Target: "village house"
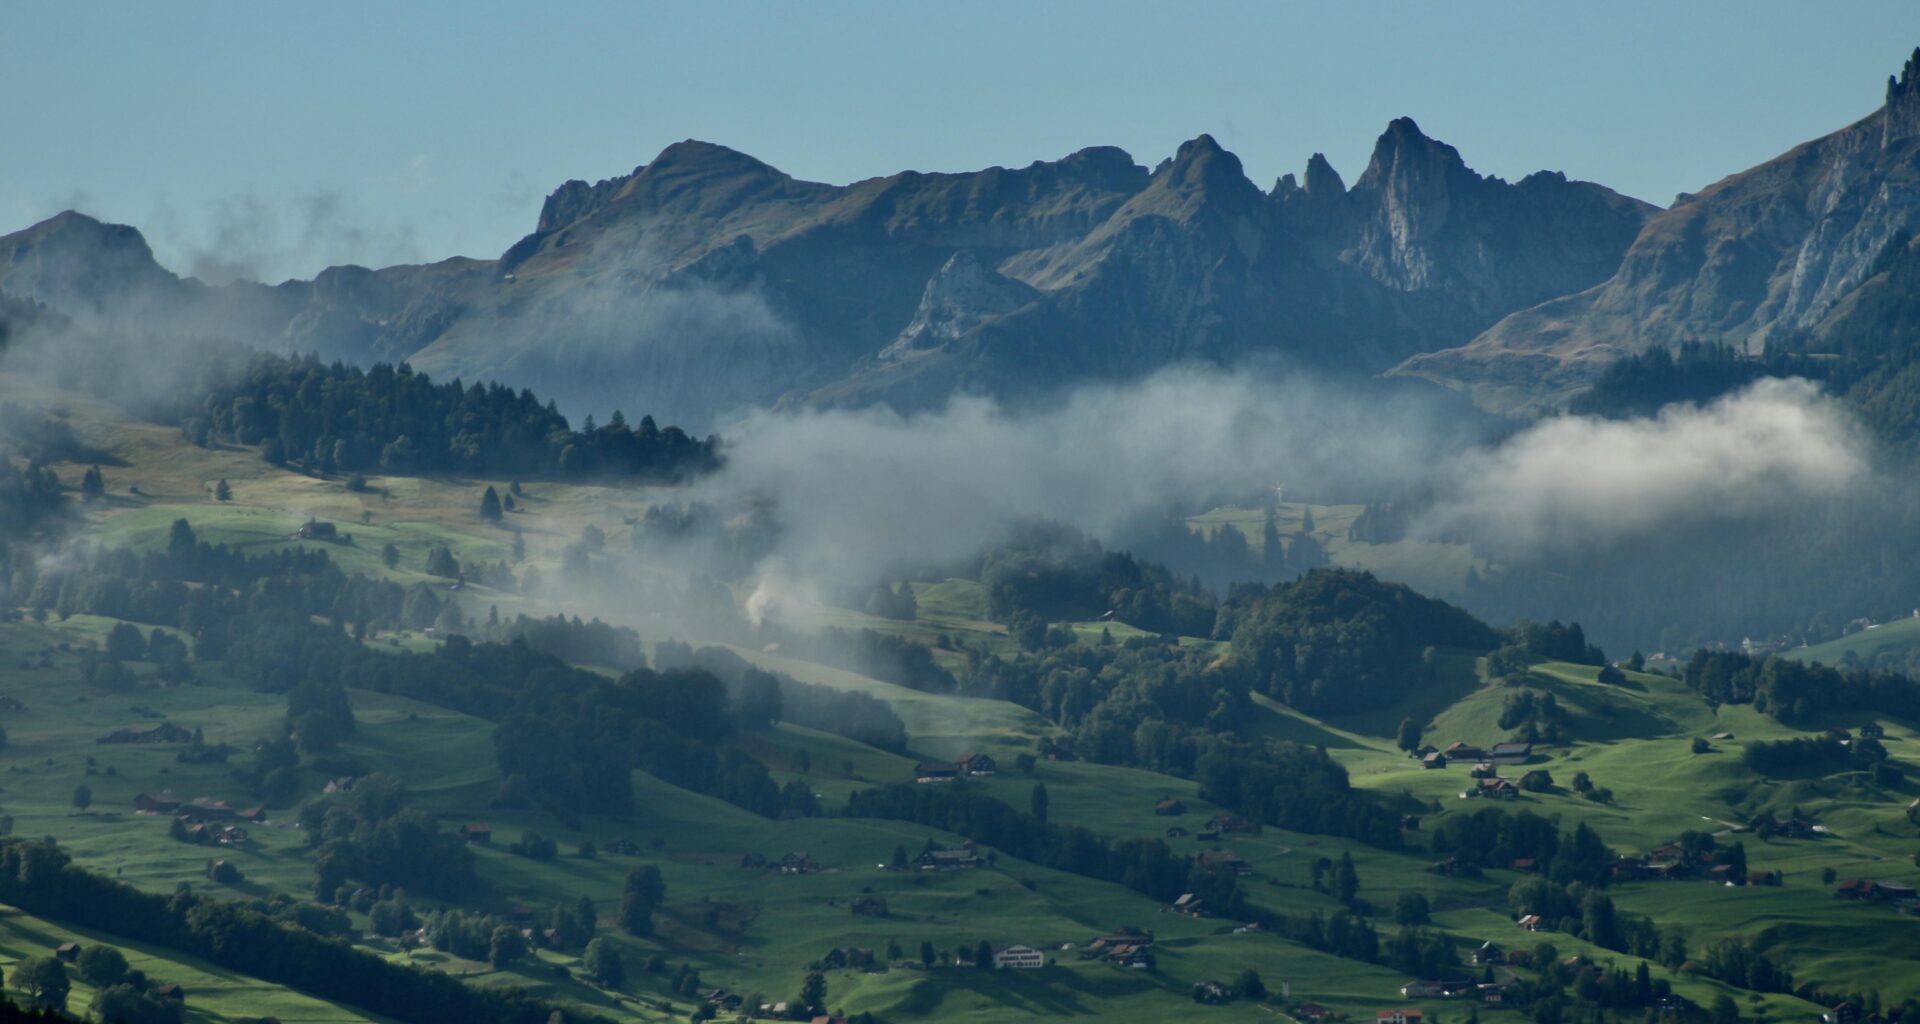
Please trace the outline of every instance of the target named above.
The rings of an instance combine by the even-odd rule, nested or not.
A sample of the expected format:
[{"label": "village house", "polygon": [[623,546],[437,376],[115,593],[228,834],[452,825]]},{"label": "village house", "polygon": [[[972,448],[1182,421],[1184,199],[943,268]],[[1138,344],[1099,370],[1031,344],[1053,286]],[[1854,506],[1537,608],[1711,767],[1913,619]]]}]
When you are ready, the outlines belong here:
[{"label": "village house", "polygon": [[1044,953],[1033,947],[1022,945],[1013,945],[994,952],[992,956],[992,966],[998,969],[1037,969],[1045,966],[1046,960]]},{"label": "village house", "polygon": [[997,765],[993,758],[983,753],[964,753],[955,764],[962,773],[969,775],[990,775],[996,773]]},{"label": "village house", "polygon": [[1132,945],[1144,948],[1154,945],[1153,933],[1131,926],[1124,926],[1110,933],[1096,936],[1087,944],[1088,951],[1097,952],[1109,950],[1118,945]]},{"label": "village house", "polygon": [[1520,917],[1516,922],[1517,926],[1528,932],[1539,932],[1547,930],[1546,922],[1540,915],[1531,914]]},{"label": "village house", "polygon": [[1553,779],[1549,771],[1542,769],[1534,769],[1523,773],[1519,783],[1523,789],[1542,791],[1551,789],[1554,784]]},{"label": "village house", "polygon": [[1304,1003],[1299,1006],[1293,1015],[1299,1020],[1308,1021],[1322,1021],[1327,1019],[1332,1012],[1325,1007],[1312,1003]]},{"label": "village house", "polygon": [[1764,838],[1771,836],[1799,839],[1816,838],[1819,834],[1818,828],[1813,822],[1796,817],[1784,819],[1778,818],[1769,813],[1762,813],[1751,821],[1749,827]]},{"label": "village house", "polygon": [[1507,742],[1495,744],[1489,754],[1489,759],[1498,764],[1522,764],[1531,757],[1533,744],[1525,742]]},{"label": "village house", "polygon": [[1462,741],[1456,741],[1442,751],[1449,761],[1463,760],[1476,761],[1484,760],[1487,754],[1483,748],[1468,744]]},{"label": "village house", "polygon": [[1187,810],[1181,801],[1171,798],[1166,798],[1157,802],[1154,809],[1154,814],[1161,816],[1175,816],[1184,814]]},{"label": "village house", "polygon": [[468,843],[479,844],[491,844],[492,830],[490,825],[482,823],[468,823],[461,826],[459,833]]},{"label": "village house", "polygon": [[335,523],[310,519],[297,530],[294,535],[295,539],[332,541],[339,537]]},{"label": "village house", "polygon": [[1205,900],[1193,893],[1185,893],[1178,897],[1172,905],[1172,909],[1176,912],[1195,917],[1203,916]]},{"label": "village house", "polygon": [[723,1012],[737,1012],[744,1001],[744,997],[720,988],[714,988],[705,993],[704,998],[705,1003]]},{"label": "village house", "polygon": [[1474,764],[1469,773],[1471,778],[1477,779],[1494,778],[1498,776],[1498,767],[1492,763],[1485,760]]},{"label": "village house", "polygon": [[849,947],[844,949],[837,947],[832,949],[818,962],[814,965],[816,969],[827,970],[847,969],[872,970],[882,969],[878,964],[871,949]]},{"label": "village house", "polygon": [[178,808],[177,816],[189,822],[204,823],[232,820],[239,817],[239,811],[223,800],[203,796],[197,797]]},{"label": "village house", "polygon": [[811,860],[805,852],[789,852],[782,857],[778,865],[779,871],[784,874],[805,874],[814,873],[819,870],[819,865]]},{"label": "village house", "polygon": [[160,814],[171,813],[179,808],[183,801],[170,790],[162,790],[156,793],[143,792],[137,795],[134,801],[135,813],[148,814]]},{"label": "village house", "polygon": [[1470,798],[1474,797],[1511,800],[1519,798],[1519,789],[1510,780],[1498,778],[1481,778],[1476,787],[1463,793],[1463,797]]},{"label": "village house", "polygon": [[949,850],[941,849],[924,851],[915,862],[921,870],[956,870],[976,868],[980,862],[975,845],[972,841],[967,841],[958,849]]},{"label": "village house", "polygon": [[1443,752],[1435,751],[1425,755],[1421,760],[1424,769],[1441,769],[1446,768],[1449,762],[1447,757]]},{"label": "village house", "polygon": [[947,762],[922,762],[915,766],[915,781],[920,784],[944,783],[953,781],[961,776],[962,770],[958,764]]},{"label": "village house", "polygon": [[1153,960],[1147,946],[1133,943],[1122,943],[1112,947],[1106,956],[1109,962],[1128,969],[1145,969],[1152,966]]},{"label": "village house", "polygon": [[1209,829],[1219,834],[1236,833],[1258,833],[1258,825],[1246,817],[1224,813],[1214,816],[1208,823]]},{"label": "village house", "polygon": [[887,902],[884,897],[868,895],[855,897],[851,904],[851,912],[854,916],[885,917],[889,914]]},{"label": "village house", "polygon": [[1506,958],[1504,951],[1492,941],[1486,941],[1472,953],[1472,963],[1477,966],[1492,966],[1505,964]]},{"label": "village house", "polygon": [[1432,873],[1446,877],[1476,878],[1481,876],[1481,870],[1476,866],[1458,859],[1451,855],[1446,858],[1429,866],[1426,870]]},{"label": "village house", "polygon": [[1383,1010],[1376,1013],[1376,1024],[1422,1024],[1424,1017],[1423,1012],[1417,1009],[1408,1009]]},{"label": "village house", "polygon": [[1232,850],[1206,850],[1197,854],[1195,859],[1200,867],[1207,869],[1227,869],[1238,875],[1248,874],[1252,869],[1246,860]]},{"label": "village house", "polygon": [[1498,1004],[1503,1003],[1508,991],[1517,984],[1517,979],[1511,976],[1497,977],[1492,981],[1476,985],[1476,992],[1481,1001],[1491,1004]]}]

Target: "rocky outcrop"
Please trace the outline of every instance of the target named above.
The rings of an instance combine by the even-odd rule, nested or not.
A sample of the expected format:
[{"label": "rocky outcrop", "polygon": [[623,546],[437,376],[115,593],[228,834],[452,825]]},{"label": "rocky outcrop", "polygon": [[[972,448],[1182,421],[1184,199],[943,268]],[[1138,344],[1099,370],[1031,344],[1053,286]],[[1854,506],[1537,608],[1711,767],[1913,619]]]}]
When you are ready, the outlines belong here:
[{"label": "rocky outcrop", "polygon": [[1920,226],[1920,50],[1886,90],[1886,105],[1869,117],[1693,194],[1644,225],[1615,272],[1600,285],[1514,312],[1461,348],[1412,357],[1397,371],[1474,391],[1491,405],[1546,402],[1586,385],[1611,360],[1625,354],[1697,341],[1757,352],[1815,324],[1867,278],[1876,258],[1891,240]]}]

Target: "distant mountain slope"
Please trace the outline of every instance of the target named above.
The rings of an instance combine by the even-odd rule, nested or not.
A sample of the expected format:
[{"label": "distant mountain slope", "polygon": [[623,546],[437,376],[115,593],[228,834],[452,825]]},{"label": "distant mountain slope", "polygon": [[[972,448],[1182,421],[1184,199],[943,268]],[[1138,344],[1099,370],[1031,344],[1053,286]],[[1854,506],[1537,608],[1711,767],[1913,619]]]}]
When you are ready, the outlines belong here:
[{"label": "distant mountain slope", "polygon": [[1884,107],[1864,119],[1682,199],[1643,227],[1614,274],[1602,284],[1510,314],[1462,348],[1416,355],[1395,371],[1471,390],[1491,406],[1514,405],[1567,393],[1590,383],[1607,362],[1627,354],[1699,341],[1756,353],[1816,324],[1871,274],[1876,258],[1889,242],[1920,225],[1920,54],[1918,49],[1897,79],[1889,78]]},{"label": "distant mountain slope", "polygon": [[1247,179],[1237,159],[1203,134],[1152,173],[1115,148],[1091,148],[1051,162],[957,174],[904,173],[839,186],[800,181],[746,155],[705,142],[679,142],[630,174],[596,183],[568,182],[548,197],[534,231],[496,260],[455,259],[422,266],[329,268],[312,281],[208,287],[160,268],[137,231],[70,212],[0,240],[0,288],[99,326],[126,325],[217,335],[361,362],[408,359],[439,376],[497,377],[553,394],[573,410],[637,408],[698,427],[732,409],[781,401],[930,406],[961,389],[1016,397],[1090,379],[1132,377],[1180,360],[1227,362],[1268,357],[1325,370],[1375,374],[1411,355],[1457,344],[1513,310],[1595,284],[1610,272],[1654,207],[1544,171],[1514,184],[1472,173],[1455,151],[1403,119],[1392,122],[1352,190],[1317,156],[1299,185],[1290,175],[1264,194]]}]

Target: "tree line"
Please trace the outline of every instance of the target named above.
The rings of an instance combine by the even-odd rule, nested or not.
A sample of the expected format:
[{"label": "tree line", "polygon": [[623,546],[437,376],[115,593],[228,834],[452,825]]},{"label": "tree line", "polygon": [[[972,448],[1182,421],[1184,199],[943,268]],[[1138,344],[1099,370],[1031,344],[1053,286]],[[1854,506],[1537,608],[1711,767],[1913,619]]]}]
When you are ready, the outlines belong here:
[{"label": "tree line", "polygon": [[531,393],[494,383],[465,385],[457,379],[439,385],[407,365],[377,364],[367,370],[313,358],[255,355],[233,372],[209,375],[209,384],[181,420],[182,435],[197,445],[225,442],[259,446],[265,460],[324,473],[381,472],[393,474],[466,473],[566,479],[610,477],[666,482],[677,481],[712,470],[721,458],[718,438],[695,439],[676,426],[658,427],[650,416],[631,427],[619,412],[597,427],[591,416],[575,431],[551,401],[543,404]]}]

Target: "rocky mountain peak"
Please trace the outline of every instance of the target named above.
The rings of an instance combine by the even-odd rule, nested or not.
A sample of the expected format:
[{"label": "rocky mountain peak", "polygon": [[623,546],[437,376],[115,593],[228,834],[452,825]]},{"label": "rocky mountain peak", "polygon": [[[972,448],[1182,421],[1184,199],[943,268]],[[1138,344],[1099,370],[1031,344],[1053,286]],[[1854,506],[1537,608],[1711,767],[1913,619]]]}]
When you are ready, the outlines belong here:
[{"label": "rocky mountain peak", "polygon": [[1899,141],[1920,135],[1920,48],[1916,48],[1904,65],[1898,77],[1889,76],[1887,84],[1881,145],[1884,149]]},{"label": "rocky mountain peak", "polygon": [[1450,176],[1462,172],[1471,174],[1455,147],[1426,136],[1410,117],[1393,119],[1377,141],[1369,165],[1355,185],[1356,190],[1380,188],[1389,180],[1406,181],[1413,178]]},{"label": "rocky mountain peak", "polygon": [[1322,153],[1316,152],[1310,157],[1305,171],[1304,190],[1310,196],[1318,198],[1341,195],[1346,192],[1346,186],[1342,178]]}]

